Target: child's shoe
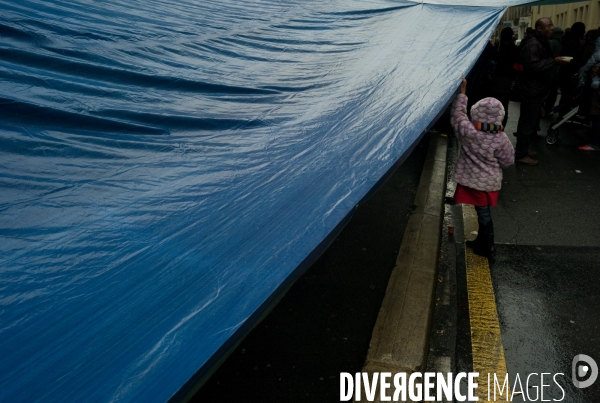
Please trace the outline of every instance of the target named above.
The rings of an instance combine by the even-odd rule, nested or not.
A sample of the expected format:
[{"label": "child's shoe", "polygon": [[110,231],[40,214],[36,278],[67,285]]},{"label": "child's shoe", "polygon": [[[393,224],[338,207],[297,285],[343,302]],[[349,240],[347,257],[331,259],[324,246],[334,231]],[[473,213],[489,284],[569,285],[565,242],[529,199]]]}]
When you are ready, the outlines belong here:
[{"label": "child's shoe", "polygon": [[479,225],[477,237],[473,240],[468,240],[465,242],[466,246],[472,249],[479,246],[479,245],[482,241],[482,235],[481,237],[482,229],[482,224],[480,223],[478,223]]},{"label": "child's shoe", "polygon": [[478,236],[479,238],[481,235],[482,238],[478,244],[473,248],[473,252],[477,255],[484,257],[490,257],[495,254],[494,239],[494,235],[493,222],[491,221],[484,226],[480,226],[480,232]]}]

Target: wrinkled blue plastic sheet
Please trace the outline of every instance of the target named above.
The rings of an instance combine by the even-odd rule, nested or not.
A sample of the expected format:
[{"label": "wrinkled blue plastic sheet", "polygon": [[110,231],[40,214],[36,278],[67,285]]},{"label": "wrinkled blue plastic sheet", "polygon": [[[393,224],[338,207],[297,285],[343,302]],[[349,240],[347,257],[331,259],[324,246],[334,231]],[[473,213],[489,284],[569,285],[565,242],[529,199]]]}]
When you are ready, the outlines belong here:
[{"label": "wrinkled blue plastic sheet", "polygon": [[461,78],[471,68],[504,11],[497,7],[457,7],[400,1],[198,1],[18,1],[0,1],[0,369],[0,402],[162,402],[178,398],[237,340],[246,333],[271,300],[302,271],[354,208],[411,148],[453,96]]}]

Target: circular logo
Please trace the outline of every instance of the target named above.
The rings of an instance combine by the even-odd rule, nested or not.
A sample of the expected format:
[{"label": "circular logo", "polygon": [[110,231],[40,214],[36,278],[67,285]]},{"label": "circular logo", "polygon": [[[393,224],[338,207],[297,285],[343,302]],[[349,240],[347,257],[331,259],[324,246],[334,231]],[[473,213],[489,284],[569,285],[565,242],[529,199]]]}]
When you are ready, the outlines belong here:
[{"label": "circular logo", "polygon": [[[572,380],[574,384],[577,388],[586,388],[592,385],[596,380],[598,376],[598,368],[597,364],[594,359],[587,355],[583,354],[579,354],[574,357],[572,364]],[[578,364],[583,362],[587,365],[580,365],[578,368]],[[589,377],[585,380],[579,380],[585,378],[589,373]]]}]

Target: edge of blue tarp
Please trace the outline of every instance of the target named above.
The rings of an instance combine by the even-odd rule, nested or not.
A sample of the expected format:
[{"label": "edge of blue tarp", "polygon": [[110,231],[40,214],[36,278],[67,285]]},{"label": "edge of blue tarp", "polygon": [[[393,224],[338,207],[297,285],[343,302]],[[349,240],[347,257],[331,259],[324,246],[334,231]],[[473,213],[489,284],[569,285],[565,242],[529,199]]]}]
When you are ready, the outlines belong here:
[{"label": "edge of blue tarp", "polygon": [[[340,211],[341,218],[337,223],[321,240],[312,250],[289,274],[284,281],[280,282],[270,295],[254,308],[251,314],[245,318],[244,322],[235,330],[229,336],[200,368],[188,380],[171,398],[171,400],[179,398],[196,382],[239,340],[253,327],[255,322],[294,280],[298,278],[317,258],[347,223],[357,205]],[[419,135],[414,134],[414,138],[408,147],[404,151],[385,171],[381,177],[370,186],[360,198],[359,204],[363,202],[381,186],[385,181],[401,163],[418,143],[426,131],[421,131]],[[442,114],[454,95],[447,93],[445,106],[436,113],[438,117]],[[464,75],[473,65],[476,59],[473,59],[470,66],[465,68]],[[498,21],[502,15],[499,11],[495,13]],[[429,129],[435,119],[424,126]],[[152,295],[147,295],[146,298],[152,298]],[[152,380],[147,378],[146,383]],[[343,211],[347,212],[342,216]],[[458,82],[454,85],[458,86]]]},{"label": "edge of blue tarp", "polygon": [[[358,207],[368,201],[387,181],[410,155],[440,119],[445,115],[455,96],[452,96],[426,129],[401,157],[392,166],[354,208],[340,222],[331,232],[305,259],[287,279],[271,295],[238,330],[206,363],[192,378],[182,386],[180,390],[169,399],[169,403],[186,402],[190,397],[190,393],[198,390],[261,320],[280,300],[290,288],[318,259],[322,255],[350,221]],[[465,72],[465,77],[470,72],[474,64]]]}]

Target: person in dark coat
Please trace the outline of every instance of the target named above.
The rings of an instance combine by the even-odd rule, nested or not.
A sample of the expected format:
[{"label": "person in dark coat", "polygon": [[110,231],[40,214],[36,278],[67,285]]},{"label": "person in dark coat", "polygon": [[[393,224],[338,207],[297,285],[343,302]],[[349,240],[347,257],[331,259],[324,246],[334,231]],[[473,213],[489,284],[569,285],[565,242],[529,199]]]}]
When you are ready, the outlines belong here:
[{"label": "person in dark coat", "polygon": [[495,60],[494,61],[495,50],[490,39],[486,45],[483,51],[466,78],[470,83],[467,96],[468,96],[468,110],[477,102],[482,99],[489,96]]},{"label": "person in dark coat", "polygon": [[524,38],[522,39],[528,38],[526,37],[534,33],[536,31],[533,28],[529,27],[527,27],[525,33]]},{"label": "person in dark coat", "polygon": [[563,30],[559,27],[555,27],[553,30],[553,33],[549,41],[552,51],[553,55],[556,57],[560,56],[562,49],[561,41],[564,34]]},{"label": "person in dark coat", "polygon": [[523,66],[523,73],[519,85],[519,92],[522,99],[516,136],[517,140],[515,155],[516,162],[529,165],[537,165],[538,161],[531,157],[536,154],[529,151],[530,137],[535,135],[540,109],[548,94],[552,77],[559,65],[568,64],[563,59],[554,57],[550,46],[549,39],[552,35],[554,26],[549,18],[541,18],[535,22],[535,32],[521,42],[521,50],[520,55]]},{"label": "person in dark coat", "polygon": [[[543,115],[548,115],[554,111],[554,107],[556,103],[558,90],[558,69],[555,75],[552,80],[550,87],[549,94],[545,103]],[[559,57],[562,49],[561,40],[564,34],[563,30],[559,27],[554,27],[552,36],[550,39],[550,48],[551,46],[553,57]]]},{"label": "person in dark coat", "polygon": [[505,128],[508,118],[508,108],[511,90],[515,80],[515,73],[514,66],[517,61],[519,56],[517,47],[514,42],[514,34],[512,28],[506,27],[500,32],[500,41],[496,50],[496,62],[494,72],[492,78],[491,93],[491,97],[498,99],[502,104],[505,111],[505,115],[502,124]]},{"label": "person in dark coat", "polygon": [[571,27],[570,31],[563,36],[562,41],[562,45],[561,56],[572,57],[572,60],[567,64],[561,67],[558,73],[559,86],[561,90],[561,98],[559,104],[559,115],[561,116],[573,107],[572,102],[576,88],[575,84],[577,80],[574,77],[578,72],[580,68],[584,65],[583,56],[583,49],[585,30],[585,25],[581,22],[575,22]]},{"label": "person in dark coat", "polygon": [[[594,93],[597,86],[591,87],[588,79],[585,86],[580,89],[581,93],[579,97],[579,108],[578,115],[590,117],[590,111]],[[582,62],[584,66],[596,51],[596,42],[598,38],[598,30],[592,29],[585,34],[585,43],[583,46],[583,55]],[[583,68],[581,66],[580,73]]]}]

